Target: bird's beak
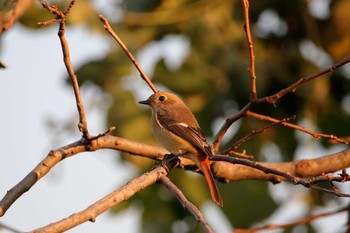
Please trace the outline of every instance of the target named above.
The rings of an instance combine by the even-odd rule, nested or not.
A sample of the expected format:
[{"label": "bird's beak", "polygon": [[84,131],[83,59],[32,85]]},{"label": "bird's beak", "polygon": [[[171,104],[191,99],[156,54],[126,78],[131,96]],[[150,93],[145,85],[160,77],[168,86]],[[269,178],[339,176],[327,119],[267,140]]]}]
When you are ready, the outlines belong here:
[{"label": "bird's beak", "polygon": [[150,101],[148,100],[143,100],[145,101],[141,101],[138,103],[146,105],[150,105]]}]

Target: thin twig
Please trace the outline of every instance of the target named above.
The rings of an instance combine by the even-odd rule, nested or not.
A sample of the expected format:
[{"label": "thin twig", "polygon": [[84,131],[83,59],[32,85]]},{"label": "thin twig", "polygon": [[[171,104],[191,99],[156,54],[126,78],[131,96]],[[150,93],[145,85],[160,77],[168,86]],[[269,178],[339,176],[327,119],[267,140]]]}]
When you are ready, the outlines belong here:
[{"label": "thin twig", "polygon": [[12,227],[2,223],[0,223],[0,232],[3,228],[4,229],[13,233],[21,233],[24,231],[20,231]]},{"label": "thin twig", "polygon": [[[349,140],[340,138],[334,135],[325,134],[319,133],[314,132],[309,130],[304,127],[296,125],[291,123],[285,122],[283,122],[282,125],[288,127],[301,131],[308,134],[317,139],[323,138],[327,138],[338,142],[340,143],[349,144]],[[247,111],[246,114],[248,117],[252,117],[266,121],[278,123],[280,121],[271,117],[256,113],[249,111]]]},{"label": "thin twig", "polygon": [[[253,159],[254,157],[254,156],[246,154],[246,150],[241,151],[243,152],[232,151],[234,150],[230,151],[231,154],[236,156],[239,157],[249,159]],[[220,153],[218,154],[222,154],[224,153]]]},{"label": "thin twig", "polygon": [[347,228],[346,233],[350,233],[350,204],[348,204],[347,209],[347,214],[348,214],[346,226]]},{"label": "thin twig", "polygon": [[[285,95],[289,93],[294,92],[300,87],[304,84],[320,76],[331,72],[350,62],[350,55],[340,61],[316,73],[306,77],[300,79],[300,80],[286,88],[281,90],[275,94],[257,99],[253,104],[269,103],[274,104],[277,100],[281,98]],[[252,106],[252,102],[247,103],[239,112],[231,117],[227,118],[225,122],[220,129],[217,134],[215,138],[216,138],[213,144],[213,150],[214,152],[218,151],[221,142],[225,134],[230,127],[234,122],[242,117],[248,111],[249,111]],[[346,140],[341,139],[337,138],[345,143]],[[330,134],[330,138],[334,137],[336,137]]]},{"label": "thin twig", "polygon": [[110,133],[116,129],[117,128],[113,126],[111,127],[104,132],[99,134],[97,136],[93,136],[89,139],[91,140],[94,140],[100,137],[106,136],[106,135]]},{"label": "thin twig", "polygon": [[39,23],[42,25],[46,25],[53,22],[57,20],[59,21],[59,29],[58,34],[61,44],[63,55],[63,60],[70,78],[72,82],[77,107],[79,115],[79,122],[78,126],[79,130],[83,135],[84,139],[91,139],[91,136],[88,130],[86,116],[83,103],[80,92],[80,89],[77,77],[74,71],[70,57],[69,46],[65,36],[65,21],[75,2],[75,0],[72,0],[69,5],[65,12],[60,11],[56,6],[50,7],[45,1],[41,1],[43,7],[56,16],[56,18],[45,22]]},{"label": "thin twig", "polygon": [[222,154],[227,154],[231,153],[238,148],[244,143],[248,140],[255,135],[262,133],[266,130],[276,125],[280,124],[285,125],[286,122],[292,120],[293,120],[297,117],[295,116],[291,116],[293,117],[283,119],[281,120],[274,121],[274,122],[258,130],[254,130],[250,133],[241,139],[236,142],[228,149],[222,152],[219,153]]},{"label": "thin twig", "polygon": [[85,222],[90,221],[94,222],[99,215],[103,213],[112,208],[121,202],[126,201],[140,191],[160,180],[162,177],[166,177],[168,173],[173,167],[177,165],[179,159],[175,159],[166,160],[165,162],[158,165],[149,172],[145,173],[139,177],[134,179],[127,184],[123,187],[117,190],[96,202],[84,210],[74,214],[66,218],[38,229],[31,231],[33,233],[49,233],[62,232],[72,228],[81,224]]},{"label": "thin twig", "polygon": [[251,65],[249,69],[248,69],[250,73],[251,79],[251,85],[250,102],[255,102],[257,98],[256,82],[255,63],[255,59],[253,42],[252,40],[250,27],[249,16],[249,0],[242,0],[244,8],[245,21],[244,28],[246,34],[248,45],[249,50],[250,58]]},{"label": "thin twig", "polygon": [[215,138],[216,138],[212,146],[214,152],[217,152],[219,149],[220,144],[225,134],[229,128],[233,123],[239,119],[250,109],[251,105],[251,103],[249,103],[241,109],[238,113],[231,117],[227,118],[225,122],[220,129],[217,134]]},{"label": "thin twig", "polygon": [[307,217],[294,221],[288,223],[280,224],[267,224],[263,226],[255,228],[247,229],[235,229],[235,233],[251,233],[258,232],[262,230],[267,230],[283,228],[287,228],[291,227],[308,223],[320,218],[331,216],[345,211],[349,208],[347,207],[343,207],[343,208],[333,211],[317,214],[311,215]]},{"label": "thin twig", "polygon": [[349,55],[338,62],[314,74],[304,77],[303,77],[293,84],[284,89],[281,90],[274,94],[270,96],[264,97],[257,100],[258,103],[269,103],[274,104],[278,99],[282,98],[286,94],[294,92],[304,84],[316,78],[331,72],[350,62],[350,55]]},{"label": "thin twig", "polygon": [[227,131],[235,121],[239,119],[251,108],[252,104],[263,103],[269,103],[274,104],[277,100],[281,98],[285,95],[289,93],[294,92],[301,86],[306,83],[312,80],[325,74],[329,73],[350,62],[350,56],[346,57],[340,61],[316,73],[306,77],[301,78],[300,80],[286,88],[281,90],[276,93],[272,95],[257,99],[256,88],[256,79],[255,68],[254,63],[255,59],[253,47],[253,43],[251,38],[249,22],[249,0],[242,0],[243,2],[245,17],[245,24],[244,28],[246,33],[248,43],[251,65],[249,70],[251,74],[251,89],[250,102],[243,107],[238,113],[231,117],[227,118],[225,122],[220,129],[217,134],[214,141],[213,146],[213,151],[216,152],[219,150],[219,146]]},{"label": "thin twig", "polygon": [[173,184],[169,178],[165,176],[161,176],[159,180],[165,187],[173,193],[180,202],[184,208],[188,210],[195,218],[200,224],[205,232],[208,233],[215,233],[205,219],[203,215],[199,209],[185,197],[181,190],[174,184]]},{"label": "thin twig", "polygon": [[0,27],[0,35],[4,32],[10,29],[14,23],[15,21],[18,8],[18,2],[20,1],[16,0],[18,1],[13,1],[14,6],[13,6],[11,15],[7,23],[5,23],[2,27],[1,29]]},{"label": "thin twig", "polygon": [[139,72],[141,77],[149,86],[153,91],[154,93],[158,92],[158,91],[141,67],[136,60],[132,54],[128,49],[126,46],[114,31],[110,25],[107,19],[102,15],[98,16],[104,25],[105,30],[114,38],[124,51],[127,55],[131,61],[132,61],[136,68]]}]

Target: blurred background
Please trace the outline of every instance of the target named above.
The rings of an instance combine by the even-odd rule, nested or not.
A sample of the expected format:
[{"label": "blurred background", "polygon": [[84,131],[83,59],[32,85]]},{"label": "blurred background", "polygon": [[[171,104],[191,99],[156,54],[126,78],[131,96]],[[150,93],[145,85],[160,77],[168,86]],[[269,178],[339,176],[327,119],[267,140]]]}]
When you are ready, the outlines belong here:
[{"label": "blurred background", "polygon": [[[136,103],[145,99],[153,92],[142,80],[126,55],[104,30],[97,15],[103,14],[160,90],[167,90],[179,94],[192,109],[210,143],[227,117],[234,114],[249,101],[250,77],[247,68],[251,65],[244,30],[244,13],[241,1],[132,0],[82,0],[76,2],[68,17],[66,35],[70,48],[72,62],[81,86],[90,132],[97,135],[111,126],[117,126],[114,135],[158,146],[150,131],[150,110]],[[49,20],[53,17],[36,1],[27,1],[13,27],[0,35],[0,61],[6,68],[0,70],[0,130],[1,159],[0,168],[0,193],[2,197],[44,158],[49,150],[63,146],[81,138],[77,128],[78,119],[73,92],[63,63],[56,23],[46,26],[38,26],[37,22]],[[292,1],[262,0],[250,2],[250,19],[256,59],[257,88],[258,98],[273,94],[300,79],[332,64],[350,54],[350,2],[345,0],[302,0]],[[17,201],[0,221],[21,231],[33,229],[61,219],[81,210],[151,168],[155,161],[108,150],[77,155],[59,164],[27,193]],[[225,207],[219,208],[212,202],[203,176],[175,168],[170,175],[171,179],[193,203],[199,206],[216,232],[230,232],[234,228],[247,228],[266,223],[284,223],[316,213],[335,210],[348,204],[347,200],[284,183],[276,185],[260,181],[242,181],[219,185]],[[330,74],[318,78],[279,100],[275,105],[256,106],[253,111],[280,119],[297,115],[295,122],[313,131],[344,137],[349,136],[350,120],[350,65],[346,65]],[[156,184],[140,192],[131,199],[99,217],[95,223],[85,223],[69,232],[203,232],[197,222],[163,186]],[[238,152],[245,151],[257,161],[279,162],[319,157],[347,148],[324,139],[317,140],[310,136],[282,126],[276,126],[250,139],[239,148]],[[348,215],[343,213],[304,225],[271,232],[344,232]],[[244,117],[236,122],[228,132],[220,149],[225,150],[233,143],[254,130],[260,129],[269,123]],[[14,1],[0,1],[0,22],[6,22],[14,6]],[[65,10],[70,1],[47,1]],[[349,185],[340,184],[339,191],[350,192]]]}]

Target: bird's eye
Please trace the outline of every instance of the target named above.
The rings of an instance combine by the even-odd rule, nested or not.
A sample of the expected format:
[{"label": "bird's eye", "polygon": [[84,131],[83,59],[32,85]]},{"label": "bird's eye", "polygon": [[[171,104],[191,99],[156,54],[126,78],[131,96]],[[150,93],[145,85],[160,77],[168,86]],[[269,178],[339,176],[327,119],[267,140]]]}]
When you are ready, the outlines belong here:
[{"label": "bird's eye", "polygon": [[162,102],[166,99],[165,96],[159,96],[158,99],[161,103]]}]

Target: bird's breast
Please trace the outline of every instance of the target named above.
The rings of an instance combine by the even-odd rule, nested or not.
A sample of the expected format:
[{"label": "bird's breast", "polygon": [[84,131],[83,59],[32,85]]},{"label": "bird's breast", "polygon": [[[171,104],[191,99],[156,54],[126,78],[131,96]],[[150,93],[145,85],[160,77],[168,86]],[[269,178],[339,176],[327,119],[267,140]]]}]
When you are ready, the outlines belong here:
[{"label": "bird's breast", "polygon": [[196,149],[187,141],[178,136],[172,132],[168,130],[163,126],[156,120],[156,116],[155,116],[153,117],[152,118],[152,130],[155,137],[160,144],[171,153],[175,155],[181,155],[196,153]]}]

